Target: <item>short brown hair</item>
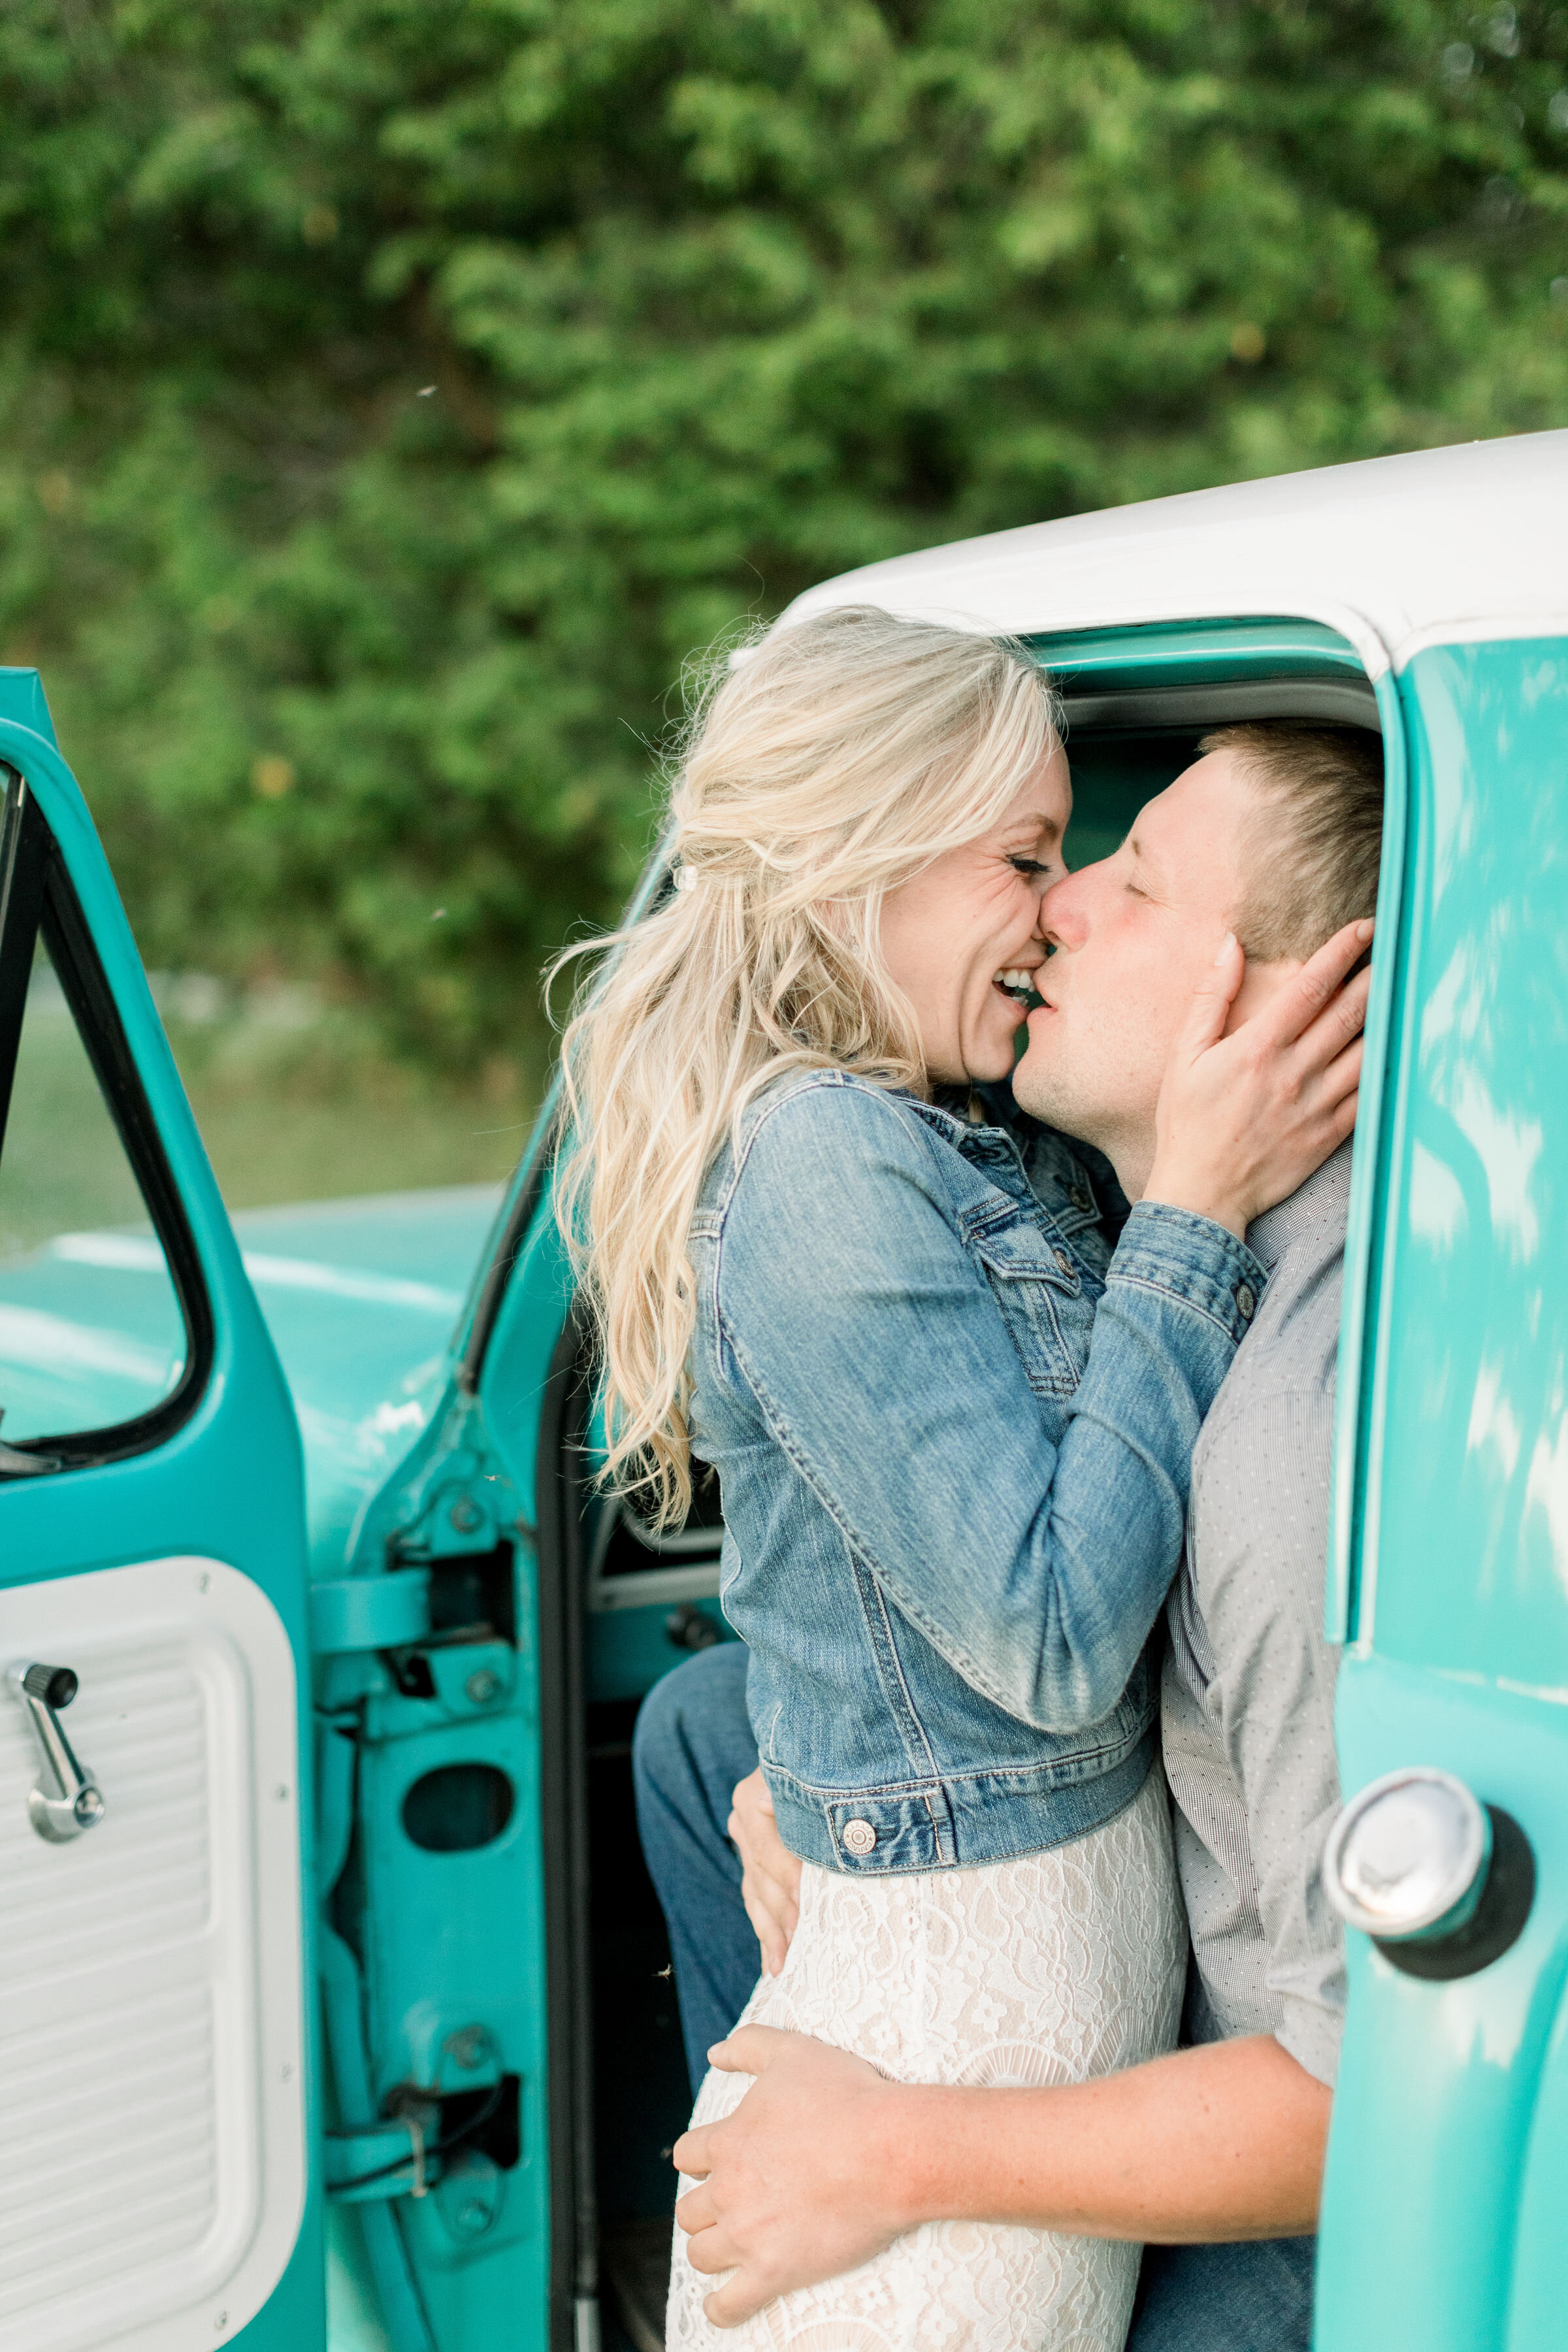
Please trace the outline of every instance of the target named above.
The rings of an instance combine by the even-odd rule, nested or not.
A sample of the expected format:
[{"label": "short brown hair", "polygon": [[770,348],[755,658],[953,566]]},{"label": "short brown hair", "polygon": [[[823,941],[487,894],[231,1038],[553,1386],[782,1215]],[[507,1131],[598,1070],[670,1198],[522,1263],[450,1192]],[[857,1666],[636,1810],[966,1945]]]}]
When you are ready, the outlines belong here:
[{"label": "short brown hair", "polygon": [[1304,960],[1343,925],[1375,911],[1384,812],[1384,769],[1380,737],[1358,727],[1283,720],[1227,725],[1205,735],[1198,747],[1201,755],[1226,751],[1239,760],[1266,799],[1247,830],[1242,862],[1249,877],[1236,921],[1237,932],[1250,960]]}]

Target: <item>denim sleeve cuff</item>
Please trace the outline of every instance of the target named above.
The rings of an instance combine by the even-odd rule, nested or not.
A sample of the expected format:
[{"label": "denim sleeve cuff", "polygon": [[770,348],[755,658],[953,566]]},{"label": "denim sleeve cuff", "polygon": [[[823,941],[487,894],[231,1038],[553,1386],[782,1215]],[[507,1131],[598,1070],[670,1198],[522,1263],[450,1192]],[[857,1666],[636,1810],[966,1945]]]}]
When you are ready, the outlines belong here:
[{"label": "denim sleeve cuff", "polygon": [[1266,1270],[1246,1244],[1214,1221],[1163,1202],[1142,1202],[1133,1207],[1109,1268],[1108,1280],[1127,1282],[1160,1291],[1203,1312],[1222,1328],[1235,1343],[1239,1343],[1250,1327],[1267,1281]]}]

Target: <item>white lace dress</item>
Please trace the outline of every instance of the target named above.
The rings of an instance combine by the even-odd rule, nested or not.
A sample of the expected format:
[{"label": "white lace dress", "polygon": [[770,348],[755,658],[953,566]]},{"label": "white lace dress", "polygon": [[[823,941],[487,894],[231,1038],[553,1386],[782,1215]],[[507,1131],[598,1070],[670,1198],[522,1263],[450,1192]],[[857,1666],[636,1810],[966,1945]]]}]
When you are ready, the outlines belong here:
[{"label": "white lace dress", "polygon": [[[1080,2080],[1139,2063],[1174,2046],[1187,1942],[1174,1868],[1163,1774],[1155,1767],[1138,1799],[1111,1822],[1059,1849],[1005,1863],[942,1873],[871,1879],[804,1866],[799,1923],[782,1975],[759,1980],[743,2020],[802,2032],[861,2055],[895,2080],[982,2085],[1040,2085]],[[951,2221],[922,2225],[857,2271],[778,2299],[739,2330],[713,2328],[701,2305],[719,2281],[691,2268],[684,2232],[676,2229],[667,2338],[670,2352],[1121,2352],[1136,2284],[1138,2246],[1019,2227]],[[737,2106],[752,2077],[709,2072],[695,2105],[693,2124],[716,2121]]]}]

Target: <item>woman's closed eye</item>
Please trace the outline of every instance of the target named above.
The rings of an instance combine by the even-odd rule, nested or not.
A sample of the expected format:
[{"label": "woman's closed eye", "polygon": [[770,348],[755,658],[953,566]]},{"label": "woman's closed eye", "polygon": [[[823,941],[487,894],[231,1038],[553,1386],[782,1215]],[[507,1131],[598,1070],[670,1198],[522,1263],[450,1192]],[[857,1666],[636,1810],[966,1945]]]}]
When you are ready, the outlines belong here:
[{"label": "woman's closed eye", "polygon": [[1021,855],[1014,855],[1009,857],[1008,862],[1019,873],[1030,877],[1049,874],[1055,870],[1052,861],[1042,861]]}]

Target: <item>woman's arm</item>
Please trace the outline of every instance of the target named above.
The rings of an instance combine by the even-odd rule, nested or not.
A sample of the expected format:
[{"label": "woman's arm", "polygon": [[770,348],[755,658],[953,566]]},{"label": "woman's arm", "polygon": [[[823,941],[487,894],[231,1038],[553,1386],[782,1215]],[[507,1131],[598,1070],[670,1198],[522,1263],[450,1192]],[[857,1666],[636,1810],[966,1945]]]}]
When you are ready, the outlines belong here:
[{"label": "woman's arm", "polygon": [[724,1221],[716,1285],[721,1344],[780,1446],[895,1604],[973,1686],[1022,1721],[1064,1730],[1100,1721],[1124,1689],[1179,1560],[1193,1444],[1247,1325],[1262,1271],[1233,1234],[1205,1219],[1157,1203],[1135,1208],[1116,1255],[1076,1402],[1035,1395],[991,1289],[956,1226],[931,1136],[898,1100],[862,1087],[830,1084],[787,1093],[754,1130]]},{"label": "woman's arm", "polygon": [[[1070,1404],[1035,1395],[994,1298],[957,1226],[931,1134],[896,1098],[864,1086],[829,1083],[785,1093],[752,1131],[727,1209],[717,1274],[721,1340],[781,1446],[899,1609],[974,1688],[1019,1719],[1052,1731],[1100,1722],[1121,1696],[1180,1559],[1193,1445],[1256,1307],[1263,1272],[1233,1231],[1191,1208],[1147,1200],[1133,1209],[1113,1258],[1083,1378]],[[1208,1050],[1196,1041],[1224,1021],[1225,971],[1189,1026],[1183,1080],[1201,1102],[1210,1049],[1228,1057],[1223,1094],[1232,1127],[1249,1089],[1273,1143],[1243,1153],[1247,1184],[1289,1187],[1290,1153],[1308,1173],[1345,1122],[1344,1101],[1308,1080],[1343,1054],[1337,1004],[1321,1011],[1327,950],[1275,999],[1267,1035],[1234,1054],[1246,1031]]]}]

